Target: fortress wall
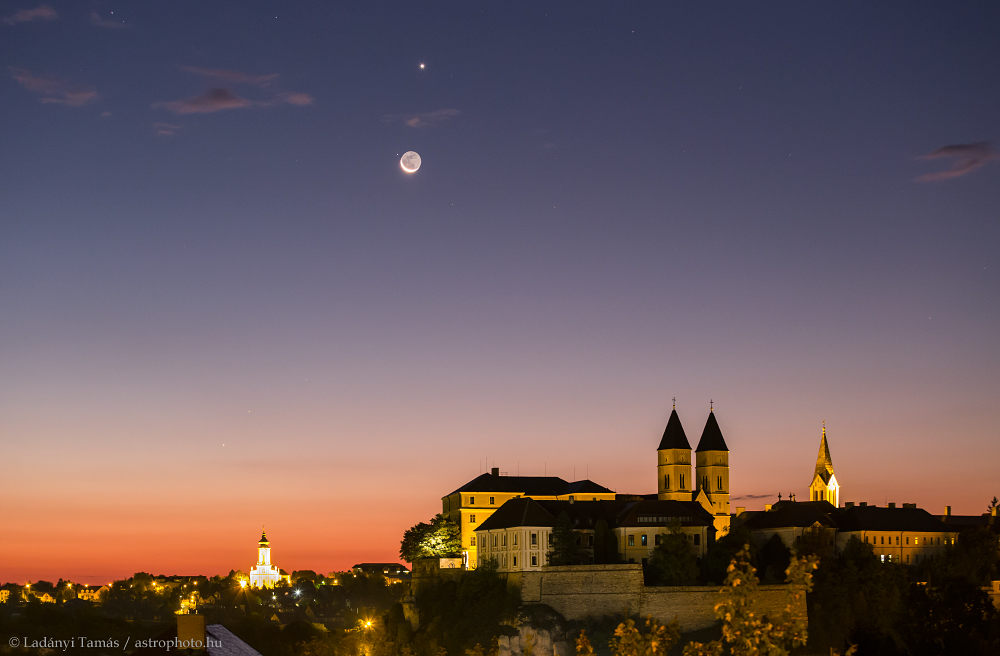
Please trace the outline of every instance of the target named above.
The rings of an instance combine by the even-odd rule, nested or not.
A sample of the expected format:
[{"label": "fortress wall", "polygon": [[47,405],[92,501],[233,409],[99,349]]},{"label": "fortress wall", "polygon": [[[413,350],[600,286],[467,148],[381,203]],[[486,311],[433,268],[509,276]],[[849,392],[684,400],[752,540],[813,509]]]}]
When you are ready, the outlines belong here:
[{"label": "fortress wall", "polygon": [[[562,567],[546,567],[541,571],[521,572],[521,593],[523,603],[539,603],[548,605],[568,619],[572,620],[626,613],[643,617],[650,616],[662,623],[678,620],[683,632],[709,627],[716,623],[714,607],[720,599],[719,586],[644,586],[640,564],[622,565],[593,565]],[[781,585],[759,585],[758,609],[763,613],[774,614],[785,608],[785,587]],[[806,611],[804,601],[799,611],[805,616]]]}]

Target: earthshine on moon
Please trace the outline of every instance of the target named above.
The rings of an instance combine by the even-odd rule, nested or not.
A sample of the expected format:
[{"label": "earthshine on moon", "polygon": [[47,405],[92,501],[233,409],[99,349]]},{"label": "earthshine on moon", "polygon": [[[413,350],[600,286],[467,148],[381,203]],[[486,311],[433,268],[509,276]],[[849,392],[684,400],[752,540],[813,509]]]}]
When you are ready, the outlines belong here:
[{"label": "earthshine on moon", "polygon": [[413,173],[417,171],[421,164],[421,159],[418,153],[413,151],[409,151],[404,153],[400,160],[400,165],[403,170],[408,173]]}]

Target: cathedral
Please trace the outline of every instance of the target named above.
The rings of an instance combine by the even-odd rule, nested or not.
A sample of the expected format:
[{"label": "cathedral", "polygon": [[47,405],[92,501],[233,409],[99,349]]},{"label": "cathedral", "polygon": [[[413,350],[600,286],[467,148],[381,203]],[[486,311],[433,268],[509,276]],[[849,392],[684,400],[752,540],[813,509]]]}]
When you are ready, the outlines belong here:
[{"label": "cathedral", "polygon": [[663,500],[696,501],[713,516],[716,531],[721,532],[727,531],[730,523],[729,483],[729,451],[712,408],[695,452],[695,479],[691,478],[691,447],[674,406],[657,450],[658,464],[658,491],[657,498]]}]

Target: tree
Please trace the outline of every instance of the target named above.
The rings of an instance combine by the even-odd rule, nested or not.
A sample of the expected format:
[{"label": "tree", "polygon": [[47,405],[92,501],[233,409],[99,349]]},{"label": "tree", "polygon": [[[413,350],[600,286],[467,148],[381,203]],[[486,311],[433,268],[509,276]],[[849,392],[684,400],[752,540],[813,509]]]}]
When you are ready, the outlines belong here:
[{"label": "tree", "polygon": [[905,639],[911,653],[918,656],[940,654],[1000,654],[1000,643],[997,636],[990,637],[990,624],[995,621],[997,613],[987,593],[977,585],[964,578],[957,577],[947,580],[941,586],[912,585],[908,601],[908,616],[904,626]]},{"label": "tree", "polygon": [[576,535],[573,530],[572,521],[567,513],[563,512],[557,517],[550,539],[549,565],[577,565],[582,563],[582,554],[576,542]]},{"label": "tree", "polygon": [[778,534],[774,534],[765,544],[758,553],[758,566],[763,573],[765,581],[771,580],[780,582],[784,582],[784,573],[790,564],[791,556],[791,551],[783,542]]},{"label": "tree", "polygon": [[461,529],[458,524],[441,514],[437,514],[429,524],[420,522],[404,532],[400,548],[400,556],[402,560],[411,563],[420,558],[437,557],[456,557],[461,555],[462,546],[461,541]]},{"label": "tree", "polygon": [[756,563],[756,550],[749,531],[745,526],[739,526],[718,539],[710,546],[706,555],[701,559],[701,577],[703,582],[715,584],[720,583],[726,578],[729,565],[738,552],[742,550],[745,545],[749,545],[748,557],[750,564]]},{"label": "tree", "polygon": [[600,519],[595,523],[594,536],[594,560],[595,564],[616,564],[620,562],[620,556],[618,550],[618,541],[616,533],[610,529],[607,523],[604,519]]},{"label": "tree", "polygon": [[683,585],[694,585],[699,574],[699,570],[696,557],[692,553],[686,535],[681,531],[679,526],[674,526],[669,534],[662,535],[660,542],[654,549],[647,567],[653,584],[672,586]]}]

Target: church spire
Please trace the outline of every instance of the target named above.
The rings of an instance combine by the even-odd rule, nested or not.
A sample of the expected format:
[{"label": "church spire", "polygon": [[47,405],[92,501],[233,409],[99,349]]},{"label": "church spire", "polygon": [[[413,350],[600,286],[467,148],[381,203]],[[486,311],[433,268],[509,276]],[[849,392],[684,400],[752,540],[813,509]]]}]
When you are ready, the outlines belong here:
[{"label": "church spire", "polygon": [[832,459],[829,448],[825,430],[825,421],[823,421],[822,436],[816,465],[815,474],[818,475],[825,481],[829,481],[829,476],[833,474],[833,468]]}]

